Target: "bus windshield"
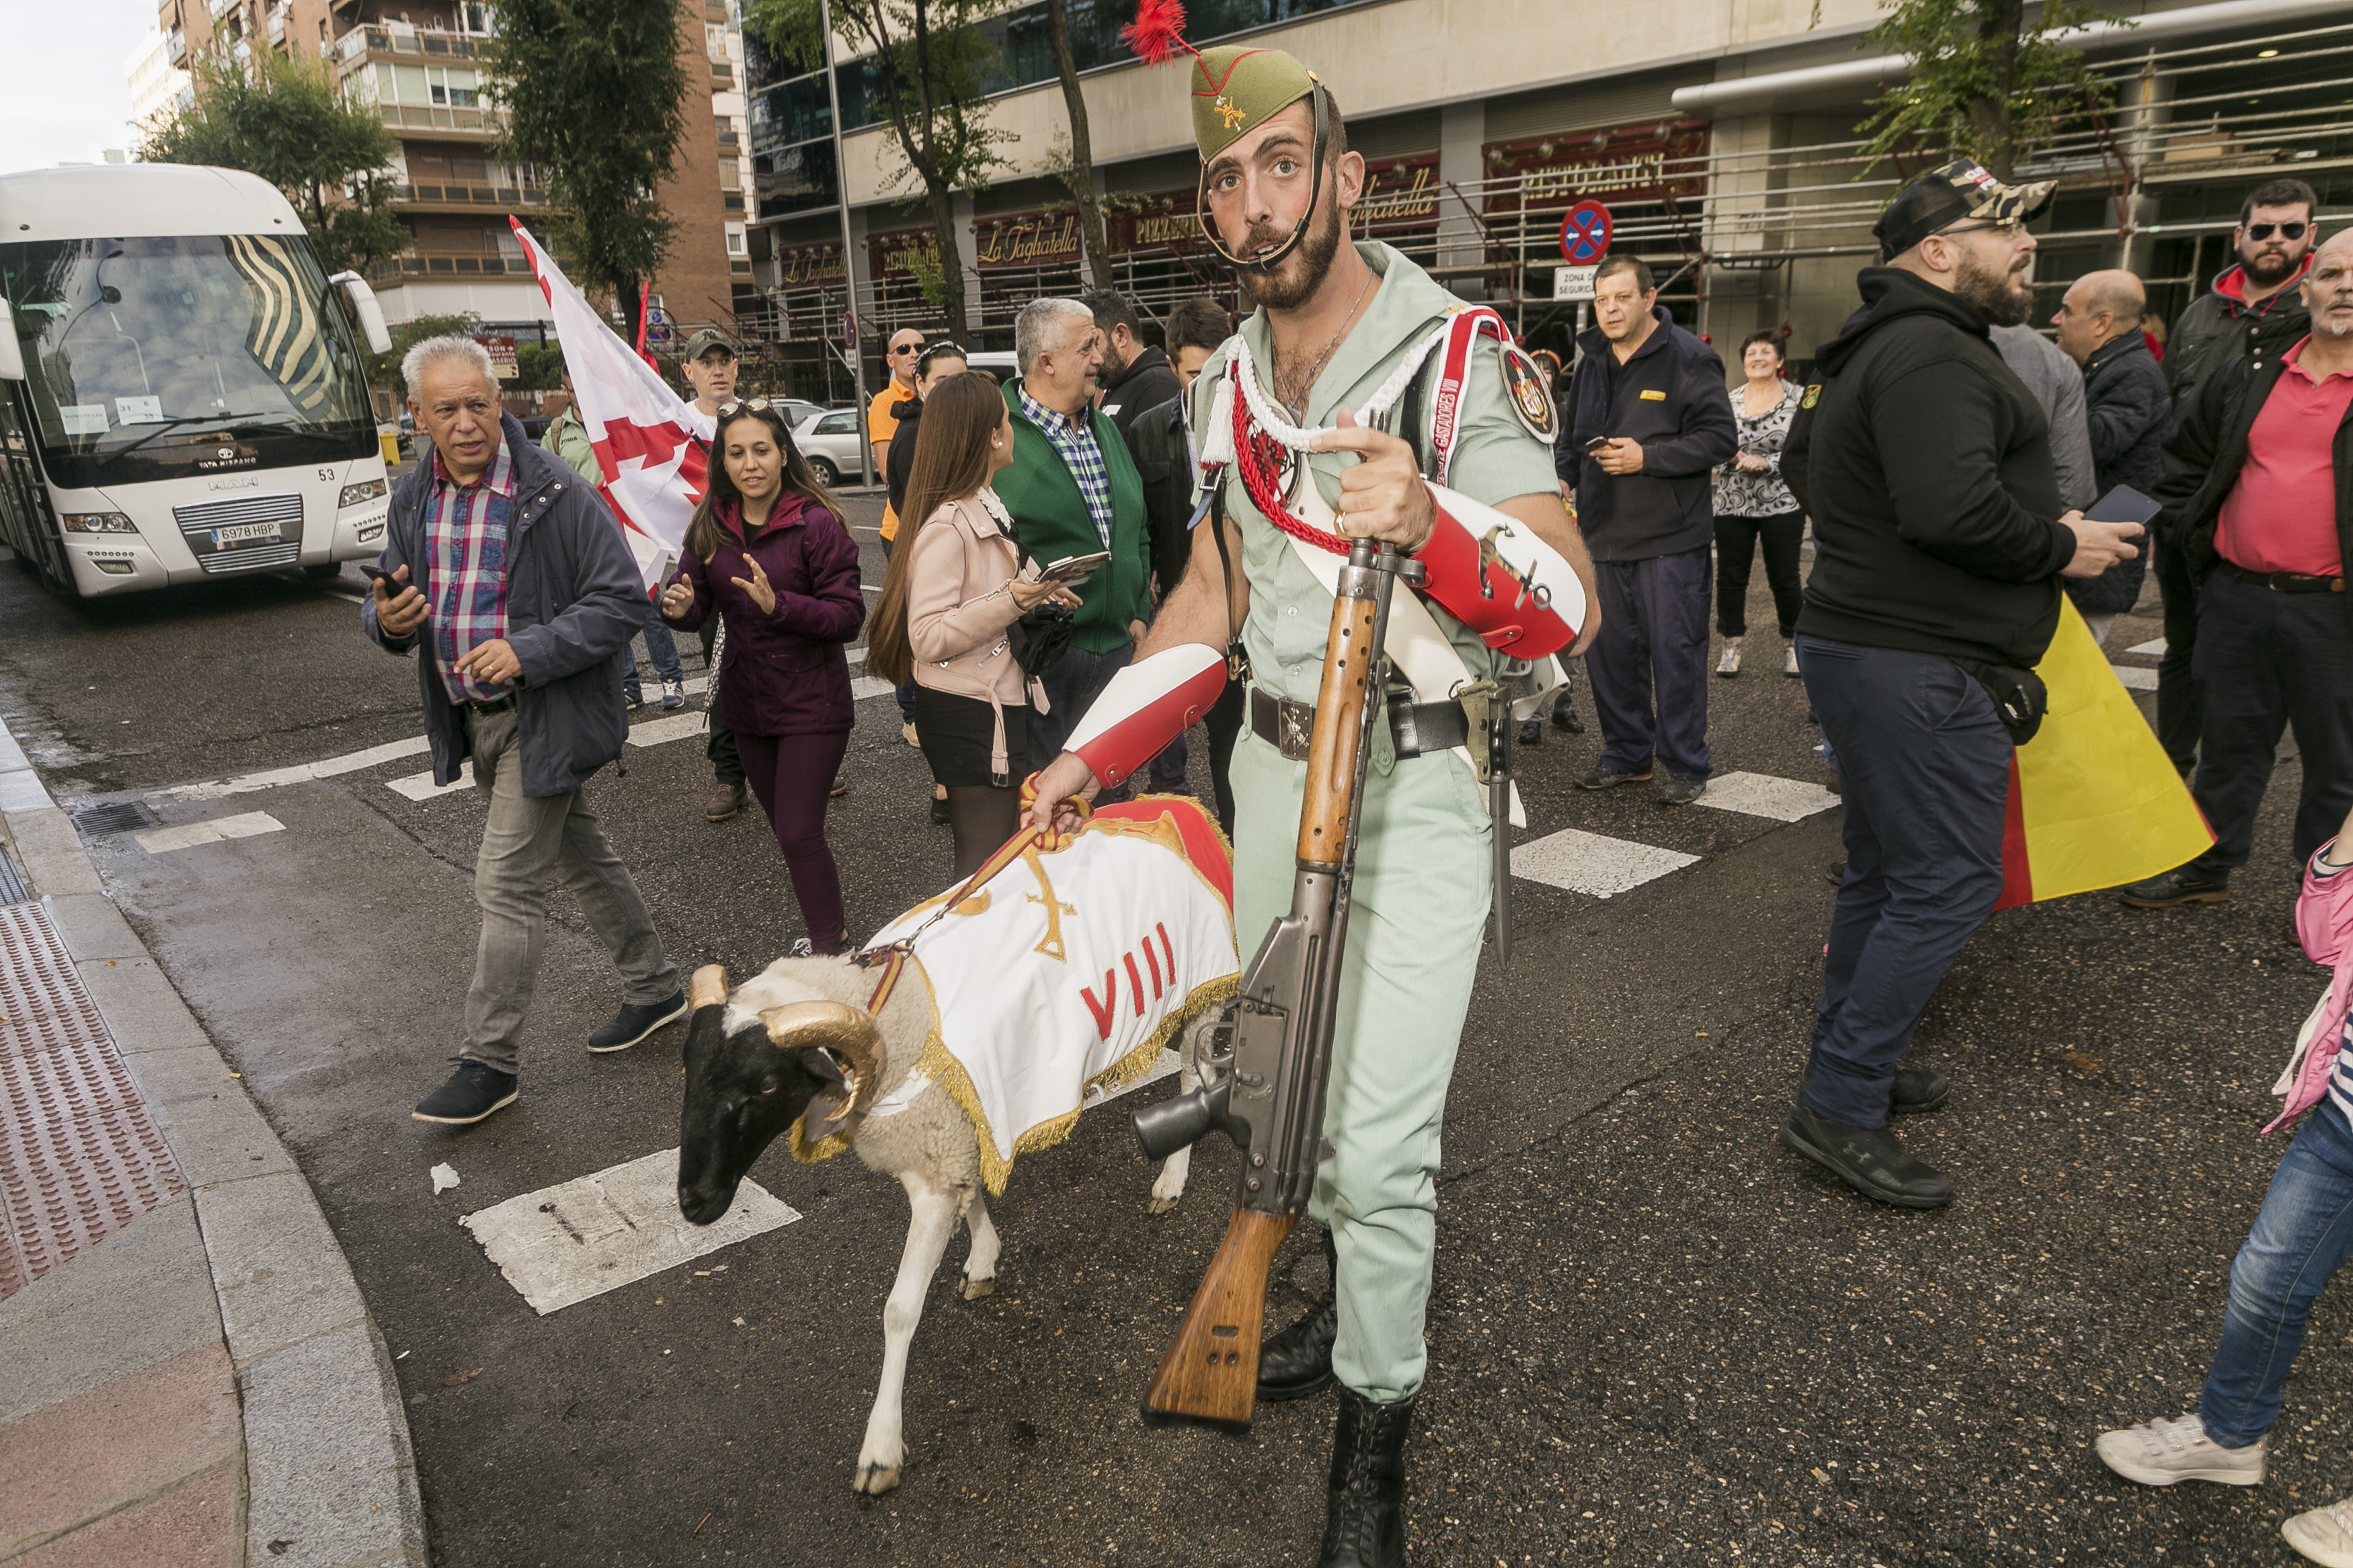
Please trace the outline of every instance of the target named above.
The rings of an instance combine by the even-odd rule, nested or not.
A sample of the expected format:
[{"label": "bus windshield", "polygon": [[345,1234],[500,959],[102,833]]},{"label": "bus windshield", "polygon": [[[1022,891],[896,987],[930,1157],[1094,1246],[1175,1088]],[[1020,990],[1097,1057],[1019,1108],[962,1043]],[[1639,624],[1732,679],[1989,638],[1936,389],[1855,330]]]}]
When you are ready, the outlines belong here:
[{"label": "bus windshield", "polygon": [[[32,411],[45,458],[58,483],[88,485],[269,462],[298,462],[373,449],[373,421],[355,348],[340,314],[327,306],[328,286],[304,238],[290,236],[229,234],[0,243],[0,277],[25,352]],[[195,450],[237,454],[200,460]]]}]

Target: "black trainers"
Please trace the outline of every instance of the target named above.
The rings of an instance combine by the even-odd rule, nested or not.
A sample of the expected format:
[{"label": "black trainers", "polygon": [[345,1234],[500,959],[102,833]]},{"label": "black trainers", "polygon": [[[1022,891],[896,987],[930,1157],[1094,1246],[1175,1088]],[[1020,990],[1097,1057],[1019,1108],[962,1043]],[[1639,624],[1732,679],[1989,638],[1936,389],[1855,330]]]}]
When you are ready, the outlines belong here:
[{"label": "black trainers", "polygon": [[1532,716],[1520,722],[1517,732],[1516,743],[1523,748],[1542,745],[1544,738],[1544,725],[1539,719]]},{"label": "black trainers", "polygon": [[1889,1130],[1856,1128],[1818,1116],[1801,1103],[1794,1108],[1778,1138],[1783,1147],[1823,1167],[1862,1194],[1885,1204],[1910,1208],[1938,1208],[1951,1203],[1953,1193],[1950,1180],[1910,1153]]},{"label": "black trainers", "polygon": [[664,1026],[688,1016],[690,1008],[686,994],[682,989],[665,1001],[645,1005],[624,1005],[610,1022],[591,1034],[586,1047],[592,1054],[615,1052],[633,1047]]},{"label": "black trainers", "polygon": [[1660,804],[1667,805],[1684,805],[1697,801],[1706,791],[1705,779],[1687,777],[1670,773],[1657,782],[1654,794]]},{"label": "black trainers", "polygon": [[2128,907],[2147,909],[2172,908],[2194,904],[2224,902],[2229,900],[2227,876],[2217,878],[2200,877],[2186,866],[2126,887],[2119,892],[2119,902]]},{"label": "black trainers", "polygon": [[1552,726],[1565,733],[1578,734],[1585,732],[1585,727],[1567,694],[1564,692],[1557,700],[1551,716]]},{"label": "black trainers", "polygon": [[1591,791],[1600,791],[1632,783],[1649,782],[1653,774],[1648,771],[1637,773],[1617,772],[1599,766],[1596,767],[1575,781],[1577,787]]},{"label": "black trainers", "polygon": [[1951,1085],[1948,1077],[1943,1073],[1923,1068],[1898,1068],[1894,1075],[1894,1083],[1889,1110],[1891,1115],[1930,1113],[1942,1108],[1949,1099]]},{"label": "black trainers", "polygon": [[416,1121],[451,1125],[470,1125],[481,1121],[517,1100],[517,1078],[470,1058],[458,1058],[459,1068],[441,1087],[417,1104],[411,1114]]}]

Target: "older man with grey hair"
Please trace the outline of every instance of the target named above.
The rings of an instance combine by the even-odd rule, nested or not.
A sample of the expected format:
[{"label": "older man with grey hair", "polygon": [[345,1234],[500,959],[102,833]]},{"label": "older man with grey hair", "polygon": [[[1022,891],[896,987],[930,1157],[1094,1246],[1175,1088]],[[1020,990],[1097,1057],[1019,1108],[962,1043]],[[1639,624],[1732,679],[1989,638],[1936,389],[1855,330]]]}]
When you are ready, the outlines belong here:
[{"label": "older man with grey hair", "polygon": [[593,1053],[623,1050],[687,1013],[686,994],[628,871],[608,845],[584,788],[587,777],[618,756],[628,729],[620,689],[621,650],[645,618],[646,587],[610,513],[578,473],[530,442],[518,420],[501,411],[489,354],[470,338],[446,335],[418,342],[403,360],[409,411],[433,448],[396,488],[363,629],[396,656],[415,652],[436,783],[455,784],[468,761],[489,809],[474,877],[482,921],[457,1071],[413,1110],[416,1120],[456,1125],[474,1124],[516,1100],[520,1034],[534,985],[550,877],[567,886],[621,973],[624,1005],[586,1042]]},{"label": "older man with grey hair", "polygon": [[1092,310],[1077,299],[1042,298],[1027,303],[1015,318],[1016,355],[1020,374],[1003,388],[1015,443],[1013,464],[994,480],[994,489],[1009,510],[1021,545],[1041,563],[1103,555],[1076,586],[1081,599],[1065,652],[1041,674],[1050,706],[1031,721],[1030,755],[1053,757],[1106,683],[1127,663],[1151,614],[1151,555],[1144,483],[1115,426],[1092,404],[1105,350]]}]

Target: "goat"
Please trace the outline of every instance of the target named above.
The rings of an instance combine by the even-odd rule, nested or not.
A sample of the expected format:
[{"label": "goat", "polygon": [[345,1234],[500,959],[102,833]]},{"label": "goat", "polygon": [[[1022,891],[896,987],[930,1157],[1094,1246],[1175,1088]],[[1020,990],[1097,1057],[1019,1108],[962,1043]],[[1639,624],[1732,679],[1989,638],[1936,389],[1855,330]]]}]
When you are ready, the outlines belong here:
[{"label": "goat", "polygon": [[[905,1458],[901,1405],[908,1351],[928,1289],[960,1217],[971,1235],[962,1294],[968,1301],[992,1294],[999,1243],[987,1207],[974,1124],[937,1083],[925,1084],[891,1115],[868,1115],[903,1086],[933,1025],[921,985],[898,985],[876,1016],[865,1012],[875,973],[839,956],[781,959],[729,995],[724,968],[707,964],[691,976],[678,1196],[685,1218],[707,1226],[727,1213],[744,1173],[771,1142],[803,1118],[803,1146],[844,1133],[868,1168],[898,1178],[907,1192],[912,1217],[897,1276],[885,1303],[883,1367],[852,1484],[859,1493],[880,1494],[897,1487]],[[1211,1006],[1177,1033],[1183,1087],[1193,1089],[1219,1009]],[[1166,1213],[1180,1198],[1189,1171],[1189,1146],[1166,1159],[1151,1190],[1150,1213]]]}]

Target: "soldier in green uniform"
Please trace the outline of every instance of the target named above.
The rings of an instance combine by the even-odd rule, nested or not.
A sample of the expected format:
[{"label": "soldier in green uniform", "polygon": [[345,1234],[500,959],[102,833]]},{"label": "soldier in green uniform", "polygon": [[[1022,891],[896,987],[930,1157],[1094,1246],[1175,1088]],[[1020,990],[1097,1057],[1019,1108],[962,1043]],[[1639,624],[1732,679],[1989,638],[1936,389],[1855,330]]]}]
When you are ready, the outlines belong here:
[{"label": "soldier in green uniform", "polygon": [[[1489,814],[1472,769],[1451,748],[1401,757],[1388,724],[1377,728],[1365,799],[1324,1127],[1335,1152],[1323,1164],[1311,1212],[1326,1228],[1337,1289],[1304,1319],[1269,1341],[1261,1357],[1260,1398],[1294,1398],[1341,1384],[1323,1568],[1403,1563],[1402,1451],[1426,1363],[1423,1328],[1433,1257],[1440,1123],[1493,888]],[[1327,532],[1420,549],[1440,523],[1424,474],[1440,411],[1443,353],[1428,353],[1413,391],[1389,403],[1397,433],[1356,423],[1403,359],[1460,311],[1461,302],[1389,246],[1350,240],[1350,215],[1366,183],[1330,92],[1300,62],[1281,51],[1222,47],[1194,56],[1188,77],[1203,174],[1203,220],[1260,305],[1240,333],[1259,389],[1303,451],[1282,453],[1281,488]],[[1317,691],[1333,600],[1303,543],[1271,522],[1249,491],[1266,495],[1271,444],[1246,442],[1220,476],[1225,552],[1198,527],[1187,576],[1139,646],[1138,659],[1187,642],[1223,649],[1237,627],[1248,652],[1250,720],[1235,751],[1235,915],[1245,954],[1290,903],[1305,773],[1303,716]],[[1590,561],[1561,502],[1548,443],[1549,401],[1530,395],[1492,335],[1472,337],[1451,435],[1451,487],[1528,525],[1573,569],[1591,604]],[[1206,452],[1234,405],[1217,392],[1235,354],[1229,343],[1198,376],[1190,395],[1194,437]],[[1506,660],[1436,603],[1424,601],[1471,683],[1504,674]],[[1039,775],[1036,822],[1094,782],[1086,760],[1066,752]],[[1245,484],[1256,445],[1260,484]],[[1599,624],[1588,615],[1577,652]],[[1451,695],[1417,689],[1419,703]]]}]

